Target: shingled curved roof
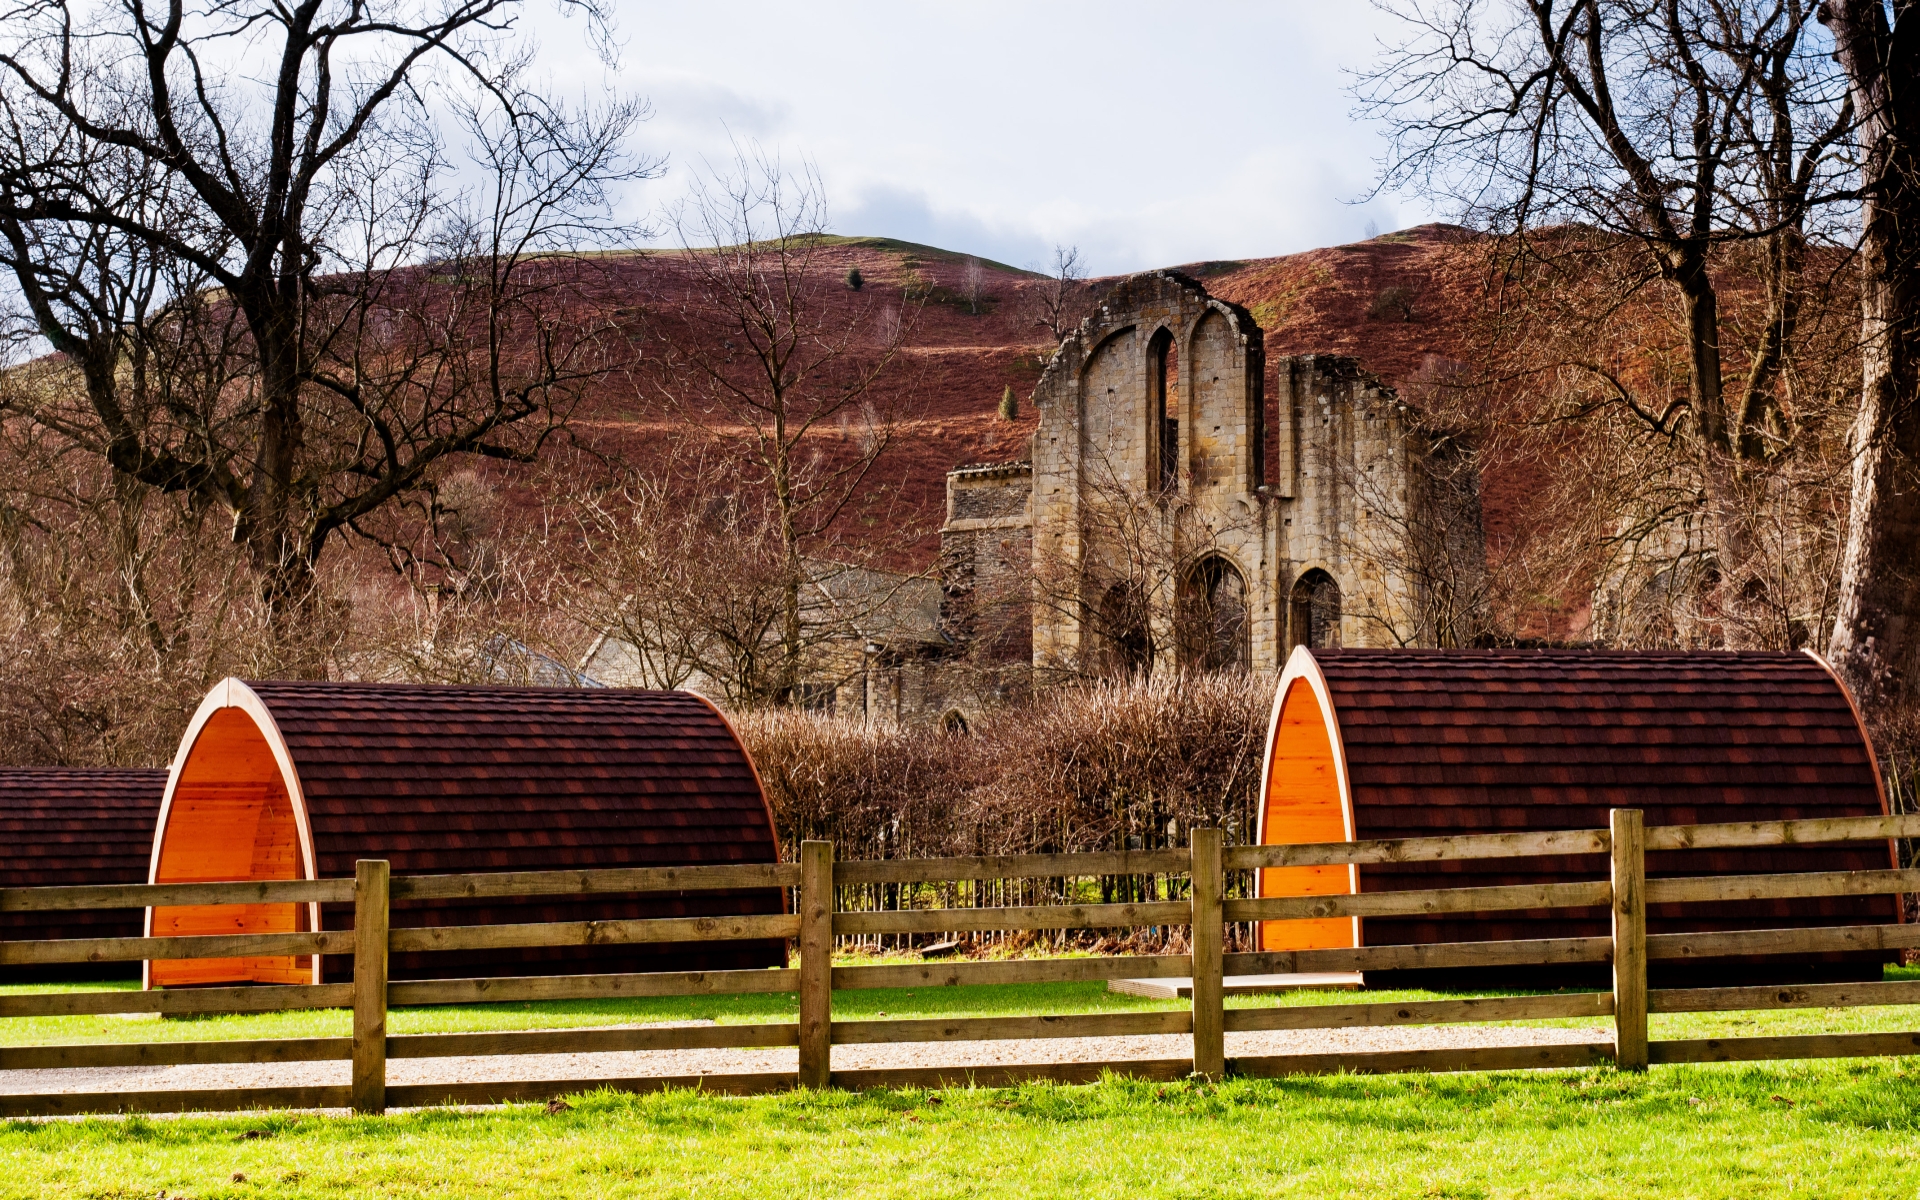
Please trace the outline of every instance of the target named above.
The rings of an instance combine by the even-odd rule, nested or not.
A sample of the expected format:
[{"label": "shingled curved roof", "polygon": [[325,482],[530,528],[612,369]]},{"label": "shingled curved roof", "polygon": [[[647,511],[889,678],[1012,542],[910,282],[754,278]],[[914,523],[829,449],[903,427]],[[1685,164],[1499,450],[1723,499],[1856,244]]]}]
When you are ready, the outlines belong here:
[{"label": "shingled curved roof", "polygon": [[[665,691],[226,681],[213,689],[186,734],[155,844],[165,844],[171,822],[186,821],[195,789],[210,789],[208,805],[218,805],[224,780],[247,774],[248,747],[258,741],[272,755],[298,830],[300,877],[352,877],[358,858],[387,859],[395,876],[467,872],[775,862],[779,852],[771,815],[754,767],[726,719],[697,694]],[[553,898],[477,902],[395,902],[395,926],[552,921],[782,911],[779,890],[638,897]],[[689,958],[674,947],[586,947],[570,950],[514,951],[509,973],[530,973],[591,959],[596,970],[709,969],[784,961],[780,944],[734,943]],[[471,973],[475,967],[498,968],[497,955],[396,956],[395,977]],[[327,910],[322,927],[349,926],[348,912]],[[676,964],[655,962],[672,950]]]},{"label": "shingled curved roof", "polygon": [[[0,770],[0,877],[8,888],[144,883],[148,878],[154,825],[168,778],[165,770],[35,768]],[[140,909],[0,913],[0,940],[140,936],[142,919]],[[75,968],[60,968],[69,978]]]},{"label": "shingled curved roof", "polygon": [[1683,824],[1885,811],[1873,753],[1847,694],[1820,660],[1803,653],[1321,650],[1313,653],[1338,719],[1356,815],[1366,827],[1438,833],[1496,824],[1544,804],[1570,828],[1605,826],[1609,807],[1643,807],[1651,824]]},{"label": "shingled curved roof", "polygon": [[[1607,827],[1610,808],[1639,808],[1648,826],[1874,815],[1887,811],[1872,748],[1848,693],[1822,661],[1806,653],[1348,650],[1296,650],[1276,701],[1275,732],[1282,728],[1282,708],[1318,698],[1315,724],[1328,715],[1333,771],[1351,838],[1364,839]],[[1891,865],[1891,844],[1883,842],[1651,853],[1650,876],[1884,869]],[[1714,905],[1656,906],[1649,924],[1657,932],[1898,920],[1898,907],[1890,896]],[[1605,863],[1592,857],[1369,865],[1357,869],[1357,887],[1365,891],[1605,878]],[[1604,930],[1604,912],[1369,920],[1363,923],[1366,944],[1589,935]],[[1263,841],[1318,840],[1288,835],[1276,814]],[[1281,786],[1270,753],[1269,798]]]},{"label": "shingled curved roof", "polygon": [[776,861],[778,855],[769,811],[755,771],[729,724],[707,701],[693,693],[618,689],[557,689],[264,682],[245,685],[263,702],[297,767],[321,877],[352,875],[356,857],[387,857],[397,875],[531,868],[537,861],[570,868]]}]

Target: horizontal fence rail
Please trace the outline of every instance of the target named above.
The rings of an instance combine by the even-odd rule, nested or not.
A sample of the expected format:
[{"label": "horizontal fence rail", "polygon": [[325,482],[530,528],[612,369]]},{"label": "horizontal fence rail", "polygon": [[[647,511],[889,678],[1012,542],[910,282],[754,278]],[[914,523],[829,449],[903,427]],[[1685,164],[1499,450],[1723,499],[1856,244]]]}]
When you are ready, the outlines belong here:
[{"label": "horizontal fence rail", "polygon": [[396,900],[457,899],[542,895],[582,895],[663,891],[718,891],[797,886],[800,872],[795,864],[740,864],[719,866],[626,868],[571,871],[541,871],[401,877],[392,881],[391,897]]},{"label": "horizontal fence rail", "polygon": [[800,973],[794,969],[782,969],[589,975],[497,977],[392,982],[388,986],[389,1003],[394,1006],[466,1005],[479,1003],[737,994],[766,994],[798,991]]},{"label": "horizontal fence rail", "polygon": [[1728,823],[1650,828],[1646,832],[1647,851],[1753,847],[1920,838],[1920,813],[1898,815],[1745,823]]},{"label": "horizontal fence rail", "polygon": [[353,952],[352,932],[325,932],[72,939],[0,942],[0,965],[31,965],[325,954],[344,954]]},{"label": "horizontal fence rail", "polygon": [[1607,830],[1588,830],[1383,840],[1232,847],[1223,852],[1223,865],[1229,870],[1295,866],[1448,861],[1465,859],[1597,854],[1607,853],[1610,844]]},{"label": "horizontal fence rail", "polygon": [[0,1018],[151,1013],[168,1016],[190,1016],[271,1012],[346,1007],[352,1004],[351,984],[220,987],[132,992],[121,991],[0,995]]},{"label": "horizontal fence rail", "polygon": [[[1920,869],[1646,879],[1646,853],[1920,837],[1920,815],[1640,829],[1638,812],[1616,811],[1611,829],[1223,848],[1218,831],[1196,830],[1188,849],[835,863],[825,843],[804,843],[799,862],[389,877],[384,863],[363,862],[355,879],[0,889],[0,912],[271,904],[353,904],[352,930],[0,942],[0,966],[318,955],[353,959],[355,982],[0,995],[0,1017],[240,1013],[350,1007],[352,1037],[0,1046],[0,1071],[349,1061],[349,1085],[86,1093],[0,1094],[0,1116],[180,1111],[265,1106],[355,1108],[538,1100],[598,1085],[641,1091],[679,1085],[747,1095],[796,1085],[855,1087],[1092,1080],[1111,1069],[1147,1079],[1340,1071],[1491,1070],[1920,1054],[1920,1032],[1648,1040],[1644,1014],[1920,1004],[1920,981],[1648,989],[1646,963],[1920,948],[1920,925],[1891,924],[1646,934],[1647,906],[1920,893]],[[388,1007],[776,993],[799,996],[800,1019],[733,1025],[550,1029],[395,1035],[387,1030]],[[1226,1008],[1222,984],[1228,976],[1565,965],[1611,966],[1611,989],[1543,995]],[[797,966],[769,969],[386,980],[389,955],[611,945],[667,945],[786,940],[798,950]],[[1595,936],[1225,953],[1221,933],[1230,923],[1384,917],[1598,909],[1611,914],[1612,933]],[[1185,1009],[1058,1015],[833,1019],[832,992],[1116,981],[1187,979],[1193,1000]],[[796,1071],[386,1086],[388,1060],[786,1047],[798,1052]],[[1226,898],[1225,873],[1300,866],[1571,856],[1606,880],[1257,898]],[[780,888],[780,913],[512,924],[392,927],[393,903],[541,896],[732,893]],[[1227,1056],[1227,1034],[1567,1019],[1612,1020],[1611,1039],[1560,1045],[1353,1053]],[[833,965],[834,938],[1001,932],[1129,929],[1182,930],[1192,952]],[[1192,1053],[1174,1058],[835,1071],[831,1046],[1159,1036],[1189,1040]],[[1042,887],[1060,903],[836,911],[835,887],[936,884],[946,898],[987,898],[981,880],[1106,880],[1163,880],[1134,902],[1081,903],[1087,885]]]},{"label": "horizontal fence rail", "polygon": [[1560,884],[1479,887],[1229,900],[1224,905],[1227,921],[1317,918],[1352,916],[1393,916],[1606,906],[1612,902],[1611,884],[1598,881]]},{"label": "horizontal fence rail", "polygon": [[267,880],[261,881],[139,885],[81,886],[0,889],[0,912],[74,910],[269,903],[342,903],[353,901],[352,880]]},{"label": "horizontal fence rail", "polygon": [[639,944],[790,938],[799,932],[799,917],[787,915],[741,915],[674,918],[405,928],[391,930],[388,949],[395,953],[517,948]]},{"label": "horizontal fence rail", "polygon": [[1920,870],[1902,870],[1821,872],[1647,880],[1647,902],[1653,904],[1895,894],[1920,891]]},{"label": "horizontal fence rail", "polygon": [[1296,1030],[1441,1024],[1607,1016],[1613,1013],[1613,996],[1608,991],[1576,994],[1479,998],[1448,1001],[1427,1001],[1384,1004],[1311,1005],[1228,1010],[1225,1025],[1228,1031]]}]

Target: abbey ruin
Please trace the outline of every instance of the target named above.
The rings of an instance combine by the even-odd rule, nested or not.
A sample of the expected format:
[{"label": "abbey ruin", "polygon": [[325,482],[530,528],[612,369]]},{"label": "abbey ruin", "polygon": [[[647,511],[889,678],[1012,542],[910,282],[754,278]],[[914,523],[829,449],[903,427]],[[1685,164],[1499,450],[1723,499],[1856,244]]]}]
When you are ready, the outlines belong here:
[{"label": "abbey ruin", "polygon": [[[1485,548],[1473,459],[1351,358],[1309,355],[1266,360],[1261,331],[1249,313],[1178,272],[1161,270],[1125,278],[1057,349],[1031,396],[1039,420],[1027,459],[950,470],[939,565],[926,575],[904,575],[809,559],[805,617],[822,635],[796,703],[885,722],[943,720],[955,726],[1030,689],[1069,679],[1136,677],[1191,670],[1278,670],[1294,646],[1446,646],[1471,642],[1483,604]],[[581,673],[602,682],[662,686],[630,646],[602,637],[584,660]],[[715,680],[670,681],[719,697]]]},{"label": "abbey ruin", "polygon": [[1478,603],[1485,558],[1476,480],[1450,437],[1422,426],[1417,414],[1349,357],[1282,357],[1273,364],[1278,395],[1266,403],[1263,335],[1249,313],[1175,271],[1157,271],[1128,277],[1063,342],[1032,395],[1039,419],[1028,462],[964,467],[950,473],[943,546],[949,606],[979,608],[981,594],[1032,593],[1029,658],[1038,677],[1246,667],[1275,671],[1296,645],[1402,646],[1460,644]]}]

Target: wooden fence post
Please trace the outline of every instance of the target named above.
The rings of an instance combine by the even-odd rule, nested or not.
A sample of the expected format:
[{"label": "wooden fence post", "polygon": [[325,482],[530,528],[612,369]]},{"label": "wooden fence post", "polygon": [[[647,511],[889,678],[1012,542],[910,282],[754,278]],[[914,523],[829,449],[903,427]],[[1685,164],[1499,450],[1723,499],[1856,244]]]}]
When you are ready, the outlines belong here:
[{"label": "wooden fence post", "polygon": [[1223,974],[1224,918],[1223,914],[1222,831],[1216,828],[1190,829],[1191,930],[1193,1071],[1197,1075],[1217,1081],[1225,1076]]},{"label": "wooden fence post", "polygon": [[359,860],[356,865],[354,902],[353,1039],[352,1049],[351,1104],[356,1113],[384,1114],[386,1058],[390,863],[382,860]]},{"label": "wooden fence post", "polygon": [[1648,1064],[1648,997],[1643,813],[1639,810],[1615,809],[1610,813],[1612,904],[1611,918],[1616,1068],[1621,1070],[1644,1071]]},{"label": "wooden fence post", "polygon": [[830,1048],[834,896],[832,843],[825,841],[802,841],[799,857],[801,876],[797,907],[800,918],[799,948],[800,958],[798,1085],[810,1088],[826,1088],[830,1082]]}]

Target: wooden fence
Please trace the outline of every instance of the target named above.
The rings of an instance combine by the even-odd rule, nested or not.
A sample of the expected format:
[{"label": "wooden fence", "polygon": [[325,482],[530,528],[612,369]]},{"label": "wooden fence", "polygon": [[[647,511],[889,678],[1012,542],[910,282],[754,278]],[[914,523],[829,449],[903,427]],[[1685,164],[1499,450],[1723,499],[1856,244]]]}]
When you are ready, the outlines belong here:
[{"label": "wooden fence", "polygon": [[[633,1091],[685,1085],[741,1094],[801,1086],[853,1088],[1092,1080],[1107,1071],[1158,1079],[1351,1071],[1441,1071],[1727,1061],[1920,1054],[1920,1031],[1649,1041],[1647,1014],[1920,1003],[1920,982],[1648,990],[1648,960],[1920,947],[1920,924],[1647,935],[1646,905],[1920,891],[1920,870],[1885,870],[1646,880],[1646,851],[1920,837],[1918,816],[1643,829],[1638,810],[1615,810],[1610,829],[1365,842],[1224,848],[1219,830],[1194,829],[1189,850],[834,863],[829,843],[804,842],[796,864],[390,877],[387,862],[361,861],[355,879],[0,890],[0,911],[352,901],[352,931],[0,942],[0,965],[284,955],[353,955],[353,983],[0,995],[0,1017],[120,1013],[243,1013],[351,1006],[351,1037],[0,1047],[0,1070],[351,1060],[349,1085],[0,1095],[0,1115],[347,1107],[357,1110],[542,1099],[603,1085]],[[714,1026],[389,1035],[388,1007],[726,993],[798,993],[798,1022]],[[1222,979],[1230,975],[1611,962],[1612,988],[1586,993],[1228,1009]],[[389,953],[770,938],[797,941],[798,967],[756,970],[388,981]],[[1223,929],[1233,921],[1580,908],[1610,906],[1610,936],[1226,954]],[[1190,1010],[1079,1015],[834,1021],[834,990],[1192,977]],[[389,929],[390,900],[766,888],[794,888],[792,914]],[[1609,854],[1608,881],[1257,899],[1224,898],[1225,873],[1286,866]],[[385,1065],[394,1058],[797,1046],[798,1072],[388,1086]],[[1190,953],[832,966],[835,936],[1190,926]],[[1226,1058],[1227,1032],[1610,1017],[1612,1037],[1585,1043]],[[1184,874],[1187,900],[860,912],[834,912],[835,885]],[[832,1045],[1156,1034],[1189,1036],[1191,1053],[1166,1059],[833,1071]]]}]

